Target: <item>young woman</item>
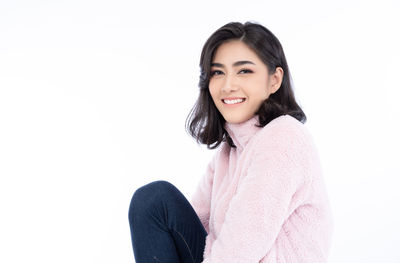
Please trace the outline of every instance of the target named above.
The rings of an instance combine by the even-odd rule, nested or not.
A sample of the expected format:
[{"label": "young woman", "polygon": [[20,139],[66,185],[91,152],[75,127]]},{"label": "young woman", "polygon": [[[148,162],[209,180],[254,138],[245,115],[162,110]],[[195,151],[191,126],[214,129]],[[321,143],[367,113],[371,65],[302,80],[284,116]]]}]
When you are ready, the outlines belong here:
[{"label": "young woman", "polygon": [[154,262],[205,262],[210,263],[255,262],[289,262],[320,263],[327,262],[330,249],[333,226],[330,204],[327,196],[317,149],[309,132],[304,125],[307,117],[296,102],[292,88],[289,70],[283,50],[279,41],[269,30],[258,23],[227,23],[210,36],[203,48],[200,61],[201,72],[199,85],[200,89],[199,98],[188,117],[187,129],[196,140],[211,149],[218,148],[189,203],[183,195],[175,186],[165,181],[152,182],[136,190],[132,198],[129,211],[129,218],[134,255],[137,263]]}]

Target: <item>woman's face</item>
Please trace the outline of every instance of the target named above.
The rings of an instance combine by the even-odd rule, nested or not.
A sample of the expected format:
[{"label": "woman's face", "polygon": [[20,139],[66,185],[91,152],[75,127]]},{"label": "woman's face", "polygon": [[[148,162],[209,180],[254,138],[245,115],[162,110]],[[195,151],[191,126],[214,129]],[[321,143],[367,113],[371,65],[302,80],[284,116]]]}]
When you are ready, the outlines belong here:
[{"label": "woman's face", "polygon": [[211,66],[211,75],[209,85],[209,91],[216,106],[226,121],[230,123],[241,123],[253,117],[261,105],[270,95],[278,90],[282,81],[283,71],[279,66],[274,74],[269,75],[267,67],[260,59],[254,51],[249,48],[246,44],[238,40],[234,40],[223,43],[216,50]]}]

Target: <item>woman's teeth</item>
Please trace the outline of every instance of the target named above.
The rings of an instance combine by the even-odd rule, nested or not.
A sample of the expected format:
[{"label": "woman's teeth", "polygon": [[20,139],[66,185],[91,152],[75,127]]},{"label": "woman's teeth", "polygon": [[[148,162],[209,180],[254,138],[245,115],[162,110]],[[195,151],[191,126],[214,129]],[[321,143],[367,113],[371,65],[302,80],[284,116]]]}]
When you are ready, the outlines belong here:
[{"label": "woman's teeth", "polygon": [[229,104],[234,104],[239,103],[244,101],[244,99],[237,99],[233,100],[223,100],[224,103]]}]

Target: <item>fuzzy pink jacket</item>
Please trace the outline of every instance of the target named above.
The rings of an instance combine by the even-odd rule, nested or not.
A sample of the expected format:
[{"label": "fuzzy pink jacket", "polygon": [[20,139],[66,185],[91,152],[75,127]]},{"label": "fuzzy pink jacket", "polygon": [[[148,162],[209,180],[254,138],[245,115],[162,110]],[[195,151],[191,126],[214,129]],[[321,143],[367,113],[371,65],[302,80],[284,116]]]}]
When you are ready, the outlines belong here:
[{"label": "fuzzy pink jacket", "polygon": [[231,148],[225,141],[220,145],[200,181],[190,201],[207,232],[203,263],[268,263],[322,263],[327,262],[330,249],[333,230],[333,223],[330,205],[326,190],[318,154],[311,135],[303,123],[289,115],[283,115],[276,118],[262,128],[253,126],[259,122],[257,116],[238,124],[226,123],[225,128],[238,148]]}]

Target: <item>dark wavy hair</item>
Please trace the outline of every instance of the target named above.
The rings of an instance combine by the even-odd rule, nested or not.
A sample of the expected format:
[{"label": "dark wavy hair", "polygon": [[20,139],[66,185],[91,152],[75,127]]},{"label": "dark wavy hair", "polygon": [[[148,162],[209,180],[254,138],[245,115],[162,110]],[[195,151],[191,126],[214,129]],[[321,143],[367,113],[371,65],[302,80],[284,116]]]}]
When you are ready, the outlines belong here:
[{"label": "dark wavy hair", "polygon": [[231,22],[221,27],[210,36],[204,45],[201,53],[200,64],[200,77],[199,84],[200,92],[197,100],[186,119],[185,126],[187,132],[196,139],[197,143],[206,144],[208,149],[215,149],[222,141],[227,141],[231,147],[236,147],[224,127],[226,121],[216,107],[210,94],[209,89],[209,84],[211,69],[211,65],[215,52],[220,45],[230,40],[238,40],[243,42],[253,50],[266,65],[270,75],[275,73],[276,67],[281,67],[284,73],[281,85],[279,89],[268,97],[261,105],[256,114],[259,120],[259,127],[264,127],[272,120],[282,115],[290,115],[303,123],[307,122],[305,114],[296,101],[292,87],[292,82],[289,70],[283,49],[278,39],[273,33],[263,26],[257,23],[247,22],[243,24],[238,22]]}]

